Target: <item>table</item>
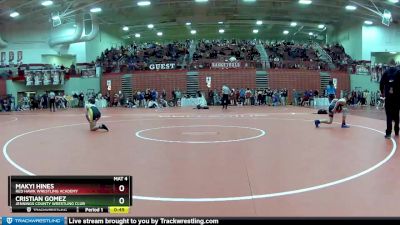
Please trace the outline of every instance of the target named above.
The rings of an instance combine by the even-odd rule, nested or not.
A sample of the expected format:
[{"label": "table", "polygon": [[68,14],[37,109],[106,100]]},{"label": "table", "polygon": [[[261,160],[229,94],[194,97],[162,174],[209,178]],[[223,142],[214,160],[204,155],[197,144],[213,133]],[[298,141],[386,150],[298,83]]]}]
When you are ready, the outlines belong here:
[{"label": "table", "polygon": [[329,104],[329,99],[327,98],[314,98],[313,102],[313,106],[328,106]]},{"label": "table", "polygon": [[73,108],[79,107],[78,106],[78,99],[72,98],[73,97],[69,98],[68,98],[67,102],[68,100],[68,107]]},{"label": "table", "polygon": [[204,97],[200,97],[202,98],[181,98],[181,107],[191,107],[199,105],[206,106],[207,104],[207,103]]},{"label": "table", "polygon": [[106,108],[107,106],[107,101],[105,99],[101,99],[101,100],[96,99],[95,105],[97,106],[95,107],[102,108]]},{"label": "table", "polygon": [[[95,100],[95,106],[98,108],[104,108],[108,107],[107,102],[105,99],[100,99],[102,100],[96,99]],[[87,101],[85,101],[85,105],[89,104],[89,102]]]}]

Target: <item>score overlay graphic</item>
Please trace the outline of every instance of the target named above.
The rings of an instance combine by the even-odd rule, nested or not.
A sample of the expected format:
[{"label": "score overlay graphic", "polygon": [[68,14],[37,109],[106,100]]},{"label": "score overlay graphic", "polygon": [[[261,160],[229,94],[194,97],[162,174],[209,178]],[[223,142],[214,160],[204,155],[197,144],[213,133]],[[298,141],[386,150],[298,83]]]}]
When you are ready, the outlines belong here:
[{"label": "score overlay graphic", "polygon": [[11,208],[11,212],[34,213],[52,213],[68,212],[77,213],[129,213],[129,208],[132,204],[132,176],[8,176],[8,183],[9,190],[8,199],[8,204]]}]

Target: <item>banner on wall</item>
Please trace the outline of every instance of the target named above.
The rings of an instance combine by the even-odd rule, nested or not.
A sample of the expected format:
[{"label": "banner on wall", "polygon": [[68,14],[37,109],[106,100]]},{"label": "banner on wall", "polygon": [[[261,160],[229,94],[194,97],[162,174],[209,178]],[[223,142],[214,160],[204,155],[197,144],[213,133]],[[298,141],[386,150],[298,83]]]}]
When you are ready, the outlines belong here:
[{"label": "banner on wall", "polygon": [[18,51],[17,54],[17,61],[18,63],[22,62],[23,56],[23,52],[22,51]]},{"label": "banner on wall", "polygon": [[44,71],[26,71],[25,74],[26,85],[29,86],[36,85],[34,86],[45,85],[62,85],[64,84],[64,80],[65,74],[63,71],[59,70],[48,70]]},{"label": "banner on wall", "polygon": [[100,66],[96,66],[95,71],[96,71],[95,74],[96,72],[96,77],[100,77],[100,76],[102,72],[102,67]]},{"label": "banner on wall", "polygon": [[50,85],[51,83],[51,71],[44,71],[43,76],[43,85]]},{"label": "banner on wall", "polygon": [[211,88],[211,84],[212,78],[207,76],[206,79],[206,83],[208,88]]},{"label": "banner on wall", "polygon": [[53,80],[52,84],[55,85],[59,85],[61,83],[60,74],[61,76],[60,71],[53,71],[52,74],[52,80]]},{"label": "banner on wall", "polygon": [[9,51],[9,61],[11,65],[11,62],[15,61],[14,60],[14,52],[13,51]]},{"label": "banner on wall", "polygon": [[64,84],[64,72],[62,71],[52,71],[52,82],[53,80],[52,84],[55,85]]},{"label": "banner on wall", "polygon": [[335,89],[337,89],[337,78],[333,78],[333,80],[332,78]]},{"label": "banner on wall", "polygon": [[112,81],[111,80],[107,80],[106,85],[107,83],[107,90],[110,91],[111,91],[111,87]]},{"label": "banner on wall", "polygon": [[25,74],[26,86],[32,86],[33,84],[33,72],[26,72]]},{"label": "banner on wall", "polygon": [[39,72],[35,72],[34,75],[33,79],[34,77],[34,85],[42,85],[43,83],[43,73],[38,71]]},{"label": "banner on wall", "polygon": [[376,69],[373,69],[371,72],[371,81],[379,82],[378,75],[378,73]]},{"label": "banner on wall", "polygon": [[3,67],[5,65],[6,57],[6,52],[1,52],[0,61],[0,62]]},{"label": "banner on wall", "polygon": [[96,77],[96,70],[94,69],[83,69],[81,70],[82,76],[82,78],[91,78]]},{"label": "banner on wall", "polygon": [[359,75],[367,75],[369,74],[369,70],[367,66],[363,65],[357,65],[356,68],[356,74]]}]

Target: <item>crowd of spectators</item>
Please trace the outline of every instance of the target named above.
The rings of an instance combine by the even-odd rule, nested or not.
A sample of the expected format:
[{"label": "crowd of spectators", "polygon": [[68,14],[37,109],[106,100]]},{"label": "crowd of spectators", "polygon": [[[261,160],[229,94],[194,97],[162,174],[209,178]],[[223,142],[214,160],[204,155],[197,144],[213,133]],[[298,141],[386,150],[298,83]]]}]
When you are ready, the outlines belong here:
[{"label": "crowd of spectators", "polygon": [[323,48],[327,54],[331,57],[333,63],[334,63],[337,68],[344,68],[348,65],[354,64],[353,63],[353,61],[351,57],[347,54],[346,53],[344,47],[338,43],[334,43],[336,44],[329,45],[325,45]]},{"label": "crowd of spectators", "polygon": [[[264,106],[283,106],[291,104],[298,106],[311,106],[314,98],[325,97],[326,93],[321,93],[317,90],[307,90],[303,91],[293,90],[291,93],[293,98],[289,100],[289,92],[286,88],[276,89],[232,88],[229,95],[229,104],[236,106]],[[138,90],[133,91],[132,98],[128,98],[121,90],[112,97],[108,91],[104,96],[100,92],[95,96],[98,101],[104,100],[106,103],[105,107],[117,107],[140,108],[156,108],[180,106],[181,98],[200,97],[203,95],[200,91],[194,96],[190,96],[175,88],[170,94],[163,90],[160,92],[156,89],[154,89]],[[221,105],[222,97],[222,90],[216,89],[211,89],[204,95],[208,105]]]},{"label": "crowd of spectators", "polygon": [[232,61],[237,60],[251,61],[255,61],[260,59],[260,54],[256,48],[256,41],[252,40],[239,40],[234,39],[230,40],[202,40],[198,42],[196,46],[196,50],[193,55],[193,61],[204,59],[210,59],[218,61],[223,61],[228,60]]},{"label": "crowd of spectators", "polygon": [[295,88],[292,92],[292,96],[293,100],[292,101],[292,105],[299,106],[312,106],[315,99],[316,98],[328,96],[327,95],[326,93],[321,93],[317,90],[303,90],[305,91],[295,90]]},{"label": "crowd of spectators", "polygon": [[318,56],[316,51],[312,48],[310,43],[299,44],[292,42],[286,41],[282,41],[284,42],[277,42],[265,43],[264,46],[268,55],[269,55],[270,59],[271,60],[275,60],[273,59],[277,58],[282,61],[316,61],[318,60]]},{"label": "crowd of spectators", "polygon": [[48,91],[42,94],[38,94],[28,95],[24,93],[19,94],[17,98],[17,102],[15,106],[15,111],[38,110],[44,110],[50,108],[50,99],[53,93],[55,101],[55,107],[58,109],[74,108],[79,107],[84,107],[84,100],[86,96],[82,92],[78,93],[74,93],[71,95],[67,95],[63,92],[48,92]]},{"label": "crowd of spectators", "polygon": [[[56,109],[79,108],[83,108],[86,101],[90,98],[95,98],[97,102],[103,101],[106,103],[100,107],[116,107],[139,108],[154,108],[175,107],[180,106],[182,98],[189,98],[194,96],[189,96],[178,89],[174,89],[170,94],[163,90],[159,92],[156,88],[151,89],[149,88],[145,90],[135,90],[131,98],[127,97],[121,90],[112,96],[109,91],[105,94],[99,93],[91,93],[75,92],[68,96],[63,92],[56,92],[55,97]],[[229,104],[235,106],[284,106],[290,104],[296,106],[312,106],[315,98],[327,97],[327,93],[321,93],[317,90],[297,90],[293,89],[291,92],[291,99],[289,99],[289,92],[286,88],[278,89],[233,88],[230,92],[229,97]],[[20,111],[31,110],[47,110],[50,106],[50,91],[40,95],[31,95],[21,94],[17,97],[17,101],[10,95],[0,98],[0,112]],[[364,106],[369,105],[374,106],[379,100],[380,96],[380,92],[371,92],[367,90],[354,90],[348,93],[344,93],[348,98],[348,104],[352,106]],[[206,98],[208,105],[221,105],[222,95],[222,91],[217,89],[207,91]],[[199,91],[196,97],[201,97],[202,93]]]},{"label": "crowd of spectators", "polygon": [[164,88],[160,93],[156,88],[151,89],[149,88],[145,90],[134,90],[132,93],[132,97],[129,97],[121,91],[117,92],[112,96],[109,91],[104,95],[100,93],[92,96],[98,101],[104,101],[104,105],[101,107],[116,107],[139,108],[155,108],[170,107],[179,106],[182,97],[187,97],[178,89],[174,89],[169,95]]},{"label": "crowd of spectators", "polygon": [[279,42],[264,42],[263,44],[266,51],[269,57],[270,68],[300,69],[321,70],[326,70],[329,68],[327,62],[320,60],[319,56],[319,52],[312,47],[312,43],[296,43],[292,41],[283,41]]},{"label": "crowd of spectators", "polygon": [[366,89],[365,90],[357,89],[358,90],[354,89],[348,95],[348,104],[352,106],[366,106],[370,105],[371,106],[375,106],[380,99],[381,96],[380,91],[372,92]]},{"label": "crowd of spectators", "polygon": [[[245,40],[222,40],[201,40],[194,44],[196,47],[192,57],[192,65],[189,64],[189,50],[193,42],[189,40],[177,42],[161,43],[133,43],[127,46],[113,47],[104,51],[96,60],[96,65],[104,67],[106,72],[111,72],[125,67],[127,71],[140,70],[148,70],[150,64],[171,63],[175,63],[177,68],[197,68],[198,62],[206,63],[207,61],[222,62],[244,61],[248,62],[253,61],[260,61],[261,56],[256,47],[257,44],[263,44],[268,55],[271,68],[307,69],[314,70],[329,70],[329,63],[321,59],[321,55],[329,55],[334,65],[341,70],[347,70],[347,66],[355,63],[346,52],[341,44],[324,45],[317,49],[312,46],[316,43],[309,42],[301,43],[296,43],[293,41],[275,41]],[[203,65],[204,69],[208,67]]]},{"label": "crowd of spectators", "polygon": [[107,49],[96,59],[96,63],[98,66],[102,66],[108,71],[112,71],[116,68],[122,65],[127,66],[127,71],[140,70],[145,70],[149,69],[149,64],[168,63],[176,63],[177,67],[182,67],[183,63],[187,58],[188,52],[189,54],[190,40],[180,42],[176,41],[174,42],[161,44],[159,43],[133,43],[129,45],[116,48]]},{"label": "crowd of spectators", "polygon": [[[240,88],[233,88],[230,92],[229,97],[229,101],[230,105],[239,106],[251,106],[257,105],[262,106],[260,105],[276,106],[280,105],[284,106],[288,104],[288,89],[262,89]],[[207,103],[210,105],[221,105],[222,95],[222,91],[215,89],[213,90],[209,90],[208,94]]]},{"label": "crowd of spectators", "polygon": [[55,97],[55,107],[58,109],[77,108],[81,108],[85,107],[85,103],[91,98],[95,98],[97,103],[101,108],[108,107],[146,108],[152,108],[173,107],[180,106],[182,98],[187,98],[191,97],[176,88],[171,93],[167,93],[165,90],[159,91],[153,88],[154,89],[147,89],[142,91],[138,90],[133,91],[132,98],[128,97],[121,91],[112,95],[108,92],[104,94],[91,92],[84,93],[83,91],[78,92],[74,92],[69,95],[61,91],[57,91],[53,92],[47,91],[41,94],[35,94],[19,93],[16,99],[10,95],[0,97],[0,112],[42,110],[50,109],[50,104],[51,92]]},{"label": "crowd of spectators", "polygon": [[24,76],[28,74],[27,71],[33,72],[48,71],[57,71],[63,74],[71,76],[76,76],[89,77],[96,76],[95,63],[94,62],[90,63],[72,64],[69,66],[64,66],[63,64],[59,65],[53,64],[26,64],[18,65],[18,67],[7,67],[0,70],[0,77],[5,77],[7,78],[19,76]]},{"label": "crowd of spectators", "polygon": [[[353,61],[352,65],[349,68],[349,73],[351,74],[366,75],[370,75],[371,77],[371,81],[374,81],[379,83],[381,78],[383,74],[390,66],[389,64],[378,63],[372,64],[368,61]],[[395,66],[399,67],[400,69],[400,62],[394,62]]]},{"label": "crowd of spectators", "polygon": [[[313,102],[316,98],[320,98],[327,97],[327,93],[316,90],[306,90],[302,91],[293,89],[291,93],[291,99],[289,99],[289,92],[286,88],[278,89],[269,89],[271,88],[263,89],[241,88],[232,88],[230,94],[230,105],[245,106],[284,106],[290,104],[296,106],[312,106]],[[221,105],[222,95],[222,91],[217,89],[209,90],[207,100],[208,105]]]}]

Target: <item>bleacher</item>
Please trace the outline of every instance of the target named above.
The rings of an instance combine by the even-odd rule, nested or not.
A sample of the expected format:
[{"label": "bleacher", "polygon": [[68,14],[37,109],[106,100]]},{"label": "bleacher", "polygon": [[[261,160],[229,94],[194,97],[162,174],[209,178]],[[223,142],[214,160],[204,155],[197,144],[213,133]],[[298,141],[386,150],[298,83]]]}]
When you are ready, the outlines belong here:
[{"label": "bleacher", "polygon": [[[273,42],[266,42],[251,40],[236,40],[201,40],[197,42],[190,41],[165,43],[161,44],[157,43],[133,43],[127,46],[122,46],[105,50],[96,60],[96,66],[102,67],[104,72],[109,73],[130,72],[144,70],[168,70],[172,69],[191,70],[208,69],[253,68],[264,70],[268,68],[277,69],[297,69],[318,70],[327,71],[336,69],[346,71],[353,61],[345,52],[342,46],[337,44],[329,46],[321,46],[316,43]],[[261,55],[258,45],[264,46],[263,53],[269,56],[266,60],[261,60]],[[189,50],[192,51],[189,55]]]}]

